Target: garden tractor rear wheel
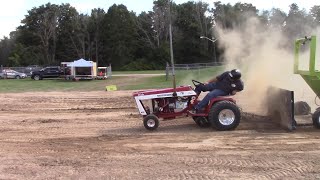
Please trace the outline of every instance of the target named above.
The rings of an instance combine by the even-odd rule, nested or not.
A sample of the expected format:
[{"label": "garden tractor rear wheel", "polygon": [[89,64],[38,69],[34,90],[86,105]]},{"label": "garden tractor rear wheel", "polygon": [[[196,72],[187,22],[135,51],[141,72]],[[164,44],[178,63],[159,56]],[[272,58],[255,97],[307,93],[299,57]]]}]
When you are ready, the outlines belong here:
[{"label": "garden tractor rear wheel", "polygon": [[239,107],[234,103],[230,101],[222,101],[215,103],[211,108],[209,114],[209,121],[213,127],[220,131],[232,130],[236,128],[239,124],[240,123],[241,115]]},{"label": "garden tractor rear wheel", "polygon": [[196,116],[192,117],[195,122],[199,127],[204,128],[210,127],[211,124],[210,123],[206,117],[203,117]]},{"label": "garden tractor rear wheel", "polygon": [[314,127],[318,129],[320,129],[320,109],[318,108],[314,113],[312,116],[313,124]]}]

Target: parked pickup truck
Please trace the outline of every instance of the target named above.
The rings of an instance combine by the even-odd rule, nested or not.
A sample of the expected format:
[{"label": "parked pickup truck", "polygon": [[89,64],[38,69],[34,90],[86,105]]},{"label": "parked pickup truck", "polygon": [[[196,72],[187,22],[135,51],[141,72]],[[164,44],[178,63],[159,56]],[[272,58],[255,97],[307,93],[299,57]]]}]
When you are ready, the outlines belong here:
[{"label": "parked pickup truck", "polygon": [[56,78],[60,77],[63,73],[64,72],[60,69],[61,68],[57,66],[54,66],[50,67],[46,67],[38,71],[32,71],[31,74],[31,78],[35,80],[41,80],[45,78]]}]

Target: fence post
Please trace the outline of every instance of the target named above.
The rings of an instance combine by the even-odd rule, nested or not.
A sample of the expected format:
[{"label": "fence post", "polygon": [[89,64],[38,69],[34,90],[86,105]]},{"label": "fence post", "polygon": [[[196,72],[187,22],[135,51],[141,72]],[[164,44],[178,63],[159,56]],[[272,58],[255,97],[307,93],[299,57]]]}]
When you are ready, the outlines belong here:
[{"label": "fence post", "polygon": [[110,63],[110,74],[112,78],[112,65]]},{"label": "fence post", "polygon": [[5,79],[5,74],[3,72],[3,65],[1,65],[1,69],[0,73],[3,73],[2,77],[0,77],[1,80],[1,78]]},{"label": "fence post", "polygon": [[169,72],[169,63],[167,61],[166,66],[166,71],[165,69],[166,73],[166,82],[168,80]]}]

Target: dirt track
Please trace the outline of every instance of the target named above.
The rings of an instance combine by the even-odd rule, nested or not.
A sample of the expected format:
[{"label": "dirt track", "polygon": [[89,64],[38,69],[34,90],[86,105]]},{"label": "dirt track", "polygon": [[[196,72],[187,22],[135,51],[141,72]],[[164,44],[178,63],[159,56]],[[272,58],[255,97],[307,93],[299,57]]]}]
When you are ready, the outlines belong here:
[{"label": "dirt track", "polygon": [[[142,122],[129,91],[120,91],[116,92],[92,92],[88,93],[68,92],[0,94],[0,134],[0,179],[320,179],[320,131],[310,127],[301,128],[292,133],[278,129],[266,119],[260,118],[244,117],[240,125],[235,131],[225,132],[218,132],[212,129],[202,129],[196,126],[191,118],[183,118],[170,121],[161,121],[158,130],[154,132],[149,132],[143,127]],[[242,104],[244,111],[246,105]]]}]

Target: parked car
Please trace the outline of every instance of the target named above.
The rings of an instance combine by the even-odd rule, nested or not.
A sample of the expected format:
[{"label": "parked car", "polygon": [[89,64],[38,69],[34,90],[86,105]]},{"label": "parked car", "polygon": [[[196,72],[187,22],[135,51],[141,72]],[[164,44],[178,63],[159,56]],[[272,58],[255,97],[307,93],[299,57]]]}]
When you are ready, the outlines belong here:
[{"label": "parked car", "polygon": [[28,76],[24,73],[21,73],[10,69],[6,69],[2,71],[2,75],[1,76],[2,78],[13,79],[21,79],[21,78],[23,79],[27,77]]},{"label": "parked car", "polygon": [[31,78],[35,80],[41,80],[45,78],[57,78],[61,76],[62,74],[63,76],[63,71],[61,70],[59,66],[49,66],[51,67],[46,67],[38,71],[32,71],[31,74]]},{"label": "parked car", "polygon": [[38,65],[30,65],[25,68],[25,73],[30,76],[31,76],[32,71],[38,71],[42,69],[42,67]]}]

